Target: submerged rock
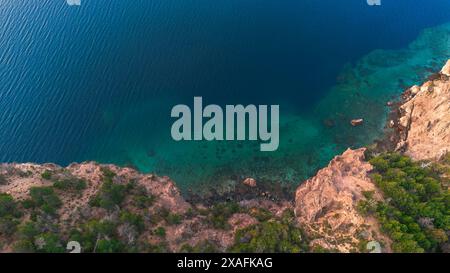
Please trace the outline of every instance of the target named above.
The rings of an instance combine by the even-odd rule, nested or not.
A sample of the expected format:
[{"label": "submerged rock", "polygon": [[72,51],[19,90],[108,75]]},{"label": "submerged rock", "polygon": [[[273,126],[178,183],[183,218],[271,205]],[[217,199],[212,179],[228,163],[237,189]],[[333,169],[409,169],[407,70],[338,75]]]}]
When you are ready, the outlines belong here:
[{"label": "submerged rock", "polygon": [[352,121],[350,122],[352,126],[359,126],[363,124],[364,120],[362,119],[352,119],[354,120],[350,120]]},{"label": "submerged rock", "polygon": [[395,126],[395,122],[392,120],[390,120],[388,126],[390,127],[388,128],[393,128]]}]

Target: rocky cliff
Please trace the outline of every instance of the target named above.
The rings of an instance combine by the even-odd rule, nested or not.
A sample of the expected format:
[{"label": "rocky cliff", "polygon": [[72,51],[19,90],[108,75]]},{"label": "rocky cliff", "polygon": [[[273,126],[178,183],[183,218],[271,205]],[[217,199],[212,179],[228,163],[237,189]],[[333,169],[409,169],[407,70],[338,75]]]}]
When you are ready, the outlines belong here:
[{"label": "rocky cliff", "polygon": [[[364,149],[349,150],[334,158],[327,167],[319,171],[315,176],[299,186],[295,196],[295,210],[298,221],[312,238],[311,247],[317,246],[327,249],[333,249],[343,252],[353,251],[359,243],[374,240],[384,245],[384,251],[390,251],[391,240],[380,232],[380,225],[374,217],[363,215],[358,210],[358,205],[362,201],[367,201],[365,195],[370,192],[370,202],[376,203],[384,199],[382,194],[369,175],[373,168],[364,158]],[[429,81],[420,86],[414,86],[404,92],[401,103],[398,109],[398,119],[390,121],[389,127],[395,127],[396,134],[393,139],[396,143],[396,150],[404,153],[415,160],[431,160],[436,161],[447,155],[450,149],[450,59],[439,73],[431,76]]]},{"label": "rocky cliff", "polygon": [[[227,251],[234,244],[237,231],[268,220],[278,222],[284,211],[293,210],[290,202],[273,202],[267,198],[246,200],[239,202],[216,203],[210,206],[199,203],[189,203],[181,195],[179,190],[171,179],[150,174],[143,174],[133,169],[120,167],[113,165],[104,165],[93,162],[78,163],[64,168],[54,164],[0,164],[0,206],[5,207],[5,211],[0,207],[0,251],[41,251],[40,246],[34,242],[50,235],[58,237],[57,251],[64,251],[64,243],[79,237],[72,234],[80,233],[90,237],[93,231],[98,238],[89,239],[81,245],[86,252],[117,252],[128,251],[136,252]],[[35,235],[24,241],[22,231],[23,227],[33,228]],[[104,225],[109,225],[112,231],[107,234],[95,230]],[[107,242],[116,242],[116,248],[101,246]],[[242,185],[252,191],[253,186]]]},{"label": "rocky cliff", "polygon": [[363,217],[357,210],[358,203],[365,198],[364,193],[371,193],[374,197],[374,201],[382,199],[382,195],[372,182],[368,175],[372,169],[371,165],[364,160],[365,149],[349,150],[334,158],[327,167],[321,170],[312,178],[303,183],[296,191],[295,200],[295,211],[298,222],[302,225],[313,239],[310,244],[313,248],[318,246],[327,249],[334,249],[340,252],[348,252],[357,248],[361,238],[367,241],[384,241],[385,245],[389,245],[389,241],[380,233],[378,223],[372,217]]},{"label": "rocky cliff", "polygon": [[408,155],[417,160],[430,159],[438,159],[450,151],[450,59],[440,73],[431,76],[429,81],[420,86],[414,86],[407,90],[403,95],[404,102],[399,109],[399,119],[392,122],[397,125],[398,133],[400,138],[396,149],[403,152]]}]

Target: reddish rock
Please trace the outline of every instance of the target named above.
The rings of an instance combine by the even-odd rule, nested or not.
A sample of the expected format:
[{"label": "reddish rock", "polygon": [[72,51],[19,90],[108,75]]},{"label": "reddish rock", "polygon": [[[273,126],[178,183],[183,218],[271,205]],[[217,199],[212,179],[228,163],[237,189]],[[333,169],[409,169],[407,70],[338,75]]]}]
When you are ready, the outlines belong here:
[{"label": "reddish rock", "polygon": [[[365,148],[354,150],[349,149],[340,156],[335,157],[326,168],[319,171],[316,176],[308,180],[298,187],[295,198],[295,214],[300,225],[303,226],[308,234],[316,239],[310,243],[312,247],[319,245],[320,246],[329,249],[337,249],[341,252],[350,252],[360,242],[359,233],[363,230],[369,231],[370,239],[375,239],[372,234],[377,235],[377,240],[382,237],[377,222],[372,219],[360,215],[357,208],[358,202],[364,198],[363,191],[373,191],[375,200],[381,199],[381,195],[367,174],[372,170],[372,166],[368,163],[364,161],[364,154]],[[339,242],[335,239],[340,237],[342,242]],[[388,239],[384,239],[385,243],[388,243]]]},{"label": "reddish rock", "polygon": [[[449,105],[450,97],[450,82],[446,80],[438,79],[426,82],[421,86],[414,86],[410,88],[411,91],[409,96],[404,96],[404,103],[399,107],[400,116],[397,122],[399,125],[398,132],[400,137],[396,149],[405,153],[416,160],[438,159],[448,152],[450,152],[450,109]],[[440,73],[444,75],[450,75],[450,59]]]},{"label": "reddish rock", "polygon": [[256,187],[257,185],[257,183],[255,179],[251,178],[246,178],[243,182],[244,185],[251,187]]},{"label": "reddish rock", "polygon": [[363,124],[364,120],[362,119],[352,119],[354,120],[350,120],[352,121],[350,122],[352,126],[359,126]]}]

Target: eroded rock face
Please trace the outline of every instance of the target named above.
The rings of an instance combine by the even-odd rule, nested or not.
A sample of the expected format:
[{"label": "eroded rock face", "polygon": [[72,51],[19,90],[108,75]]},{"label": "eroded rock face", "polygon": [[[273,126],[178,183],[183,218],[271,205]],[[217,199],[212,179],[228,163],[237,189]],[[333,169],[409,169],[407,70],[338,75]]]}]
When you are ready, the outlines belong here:
[{"label": "eroded rock face", "polygon": [[436,79],[425,82],[422,86],[414,86],[407,90],[403,96],[404,102],[399,109],[400,115],[398,122],[398,131],[400,139],[397,145],[396,149],[410,156],[416,160],[423,160],[428,159],[435,160],[450,151],[450,82],[449,78],[450,72],[450,59],[440,73],[440,77],[433,77]]},{"label": "eroded rock face", "polygon": [[311,243],[311,247],[319,246],[331,250],[346,252],[356,250],[361,237],[367,240],[387,240],[381,236],[377,222],[373,219],[360,215],[357,210],[358,202],[364,198],[363,192],[373,192],[374,200],[381,199],[381,195],[368,176],[368,172],[372,171],[372,166],[364,160],[364,149],[352,150],[348,149],[341,155],[334,158],[327,167],[319,171],[316,176],[308,180],[298,187],[295,198],[295,211],[298,222],[305,228],[307,233],[314,239]]}]

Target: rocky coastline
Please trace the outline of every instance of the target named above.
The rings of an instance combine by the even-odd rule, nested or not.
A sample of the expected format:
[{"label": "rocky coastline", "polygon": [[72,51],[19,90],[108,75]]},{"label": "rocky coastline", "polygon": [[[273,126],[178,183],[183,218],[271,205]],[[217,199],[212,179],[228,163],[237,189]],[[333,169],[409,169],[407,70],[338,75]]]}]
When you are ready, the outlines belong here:
[{"label": "rocky coastline", "polygon": [[[350,252],[366,252],[366,243],[372,241],[380,242],[383,252],[393,252],[393,239],[384,232],[381,223],[372,215],[363,215],[360,210],[361,202],[383,202],[387,198],[373,180],[374,167],[367,160],[368,152],[372,157],[384,152],[397,152],[428,164],[442,160],[450,151],[450,59],[440,72],[432,75],[424,84],[407,89],[398,103],[387,103],[393,109],[388,120],[386,138],[367,148],[349,149],[336,157],[313,177],[302,183],[295,189],[286,189],[279,186],[270,186],[250,178],[243,178],[241,183],[224,192],[219,190],[207,197],[191,192],[185,198],[171,178],[141,173],[131,168],[88,162],[61,167],[54,164],[0,164],[0,192],[3,202],[21,213],[0,212],[5,217],[0,224],[0,252],[22,252],[65,251],[65,242],[72,240],[82,241],[82,248],[87,252],[244,252],[310,252],[315,251]],[[268,230],[286,234],[276,239],[287,244],[277,244],[263,235]],[[106,222],[114,231],[101,231]],[[25,235],[23,230],[30,229],[32,224],[34,233]],[[448,191],[448,185],[443,185],[444,191]]]}]

